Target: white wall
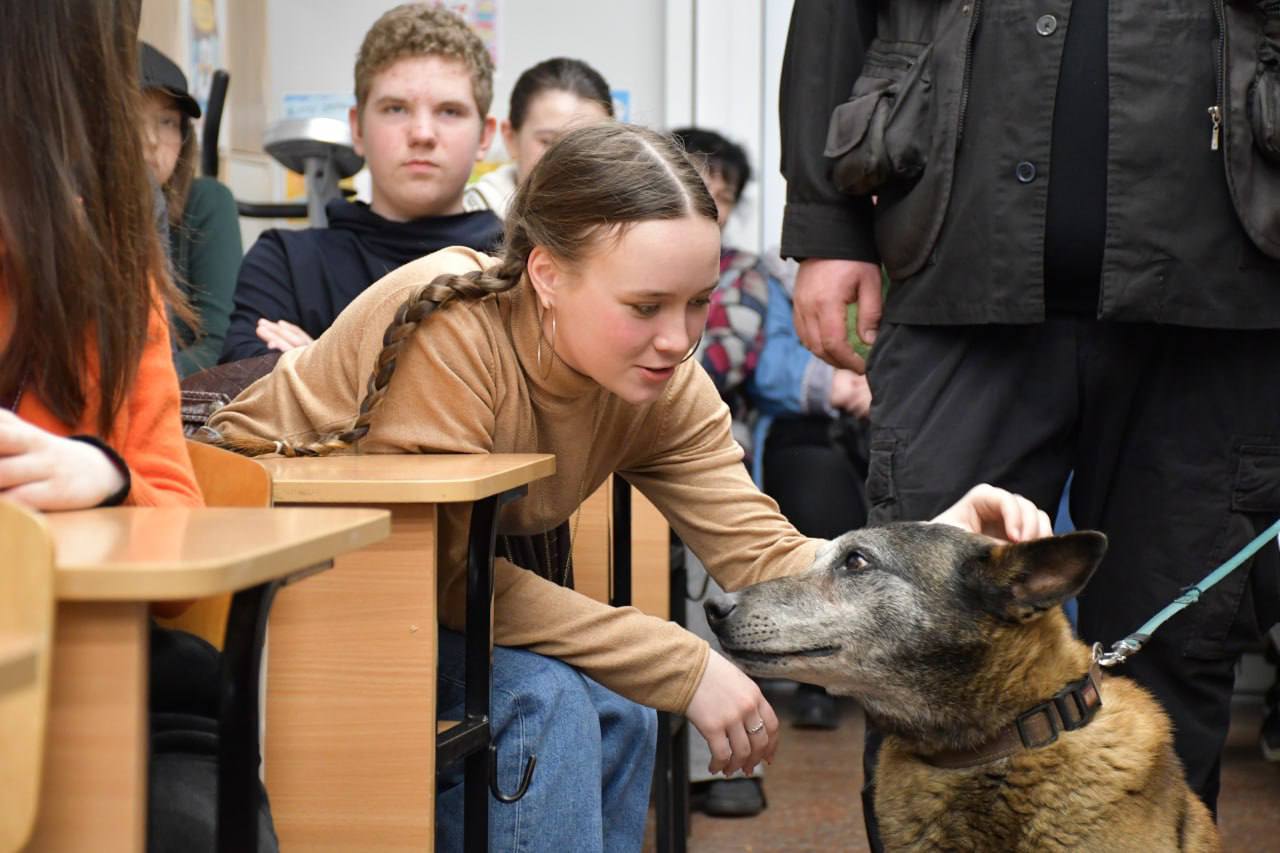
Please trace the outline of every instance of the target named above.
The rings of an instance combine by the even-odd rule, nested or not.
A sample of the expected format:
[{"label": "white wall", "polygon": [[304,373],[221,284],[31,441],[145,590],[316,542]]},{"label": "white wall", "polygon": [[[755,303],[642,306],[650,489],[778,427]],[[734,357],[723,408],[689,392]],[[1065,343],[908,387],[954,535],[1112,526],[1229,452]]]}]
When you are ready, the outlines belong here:
[{"label": "white wall", "polygon": [[[504,118],[513,82],[525,68],[552,56],[562,55],[583,59],[602,73],[613,88],[630,91],[632,120],[645,123],[661,122],[664,110],[664,0],[597,0],[588,4],[579,0],[504,0],[498,4],[498,67],[495,73],[493,115]],[[365,32],[384,11],[398,4],[392,0],[268,0],[268,121],[279,118],[282,98],[286,92],[352,92],[354,60]]]},{"label": "white wall", "polygon": [[726,244],[759,253],[779,244],[786,187],[779,174],[778,83],[792,0],[667,0],[667,127],[692,124],[721,133],[745,148],[755,174],[724,234]]}]

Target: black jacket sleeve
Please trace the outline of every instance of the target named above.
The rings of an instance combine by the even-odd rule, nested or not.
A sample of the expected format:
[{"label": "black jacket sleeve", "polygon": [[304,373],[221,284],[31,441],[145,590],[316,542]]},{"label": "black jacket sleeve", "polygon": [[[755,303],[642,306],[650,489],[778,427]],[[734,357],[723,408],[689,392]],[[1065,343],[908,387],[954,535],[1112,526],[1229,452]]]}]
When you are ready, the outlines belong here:
[{"label": "black jacket sleeve", "polygon": [[224,363],[267,354],[269,349],[256,333],[257,321],[263,317],[273,321],[284,320],[301,326],[292,275],[283,241],[277,231],[270,230],[263,233],[246,254],[240,266],[235,292],[235,305],[228,326],[219,363]]},{"label": "black jacket sleeve", "polygon": [[794,5],[786,46],[780,86],[781,170],[788,187],[783,223],[782,253],[785,258],[835,258],[878,262],[872,227],[872,207],[870,199],[849,197],[837,190],[830,180],[830,165],[823,153],[831,111],[848,98],[863,62],[865,51],[875,32],[875,3],[867,0],[803,0]]}]

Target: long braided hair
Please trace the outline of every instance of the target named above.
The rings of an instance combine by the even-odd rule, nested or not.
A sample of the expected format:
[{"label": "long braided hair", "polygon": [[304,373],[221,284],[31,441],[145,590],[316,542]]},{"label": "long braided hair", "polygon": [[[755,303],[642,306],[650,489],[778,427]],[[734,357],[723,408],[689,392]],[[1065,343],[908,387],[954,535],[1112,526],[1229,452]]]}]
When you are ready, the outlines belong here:
[{"label": "long braided hair", "polygon": [[540,245],[565,264],[577,263],[603,238],[617,238],[628,226],[644,221],[676,219],[690,215],[716,221],[716,206],[701,177],[681,148],[671,137],[637,126],[610,122],[569,131],[547,151],[518,189],[507,215],[505,236],[499,264],[463,274],[442,274],[420,289],[401,305],[383,336],[383,346],[372,371],[358,415],[350,428],[304,443],[221,434],[207,427],[203,437],[248,455],[318,456],[346,450],[365,436],[386,393],[403,344],[429,316],[458,300],[477,300],[512,289],[522,282],[532,248]]}]

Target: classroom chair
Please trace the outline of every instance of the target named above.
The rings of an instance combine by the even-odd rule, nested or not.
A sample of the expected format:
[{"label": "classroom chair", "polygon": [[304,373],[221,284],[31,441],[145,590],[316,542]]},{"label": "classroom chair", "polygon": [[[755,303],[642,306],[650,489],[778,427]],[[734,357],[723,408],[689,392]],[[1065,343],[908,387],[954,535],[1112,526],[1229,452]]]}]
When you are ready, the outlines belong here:
[{"label": "classroom chair", "polygon": [[0,576],[0,793],[0,851],[23,848],[34,827],[41,784],[49,693],[49,679],[55,609],[54,596],[54,551],[52,538],[40,516],[6,500],[0,500],[0,542],[4,543],[6,557]]}]

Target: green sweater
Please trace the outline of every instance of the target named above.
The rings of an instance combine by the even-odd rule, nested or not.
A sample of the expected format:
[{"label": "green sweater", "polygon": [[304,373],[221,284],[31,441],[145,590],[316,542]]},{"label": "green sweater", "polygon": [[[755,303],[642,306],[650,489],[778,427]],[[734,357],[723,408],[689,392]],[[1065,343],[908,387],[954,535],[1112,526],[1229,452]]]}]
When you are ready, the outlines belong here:
[{"label": "green sweater", "polygon": [[174,362],[181,378],[217,364],[233,307],[236,280],[243,253],[236,204],[230,190],[212,178],[198,177],[193,181],[183,214],[182,226],[170,231],[170,255],[176,280],[200,322],[202,331],[198,337],[182,320],[173,320],[176,353]]}]

